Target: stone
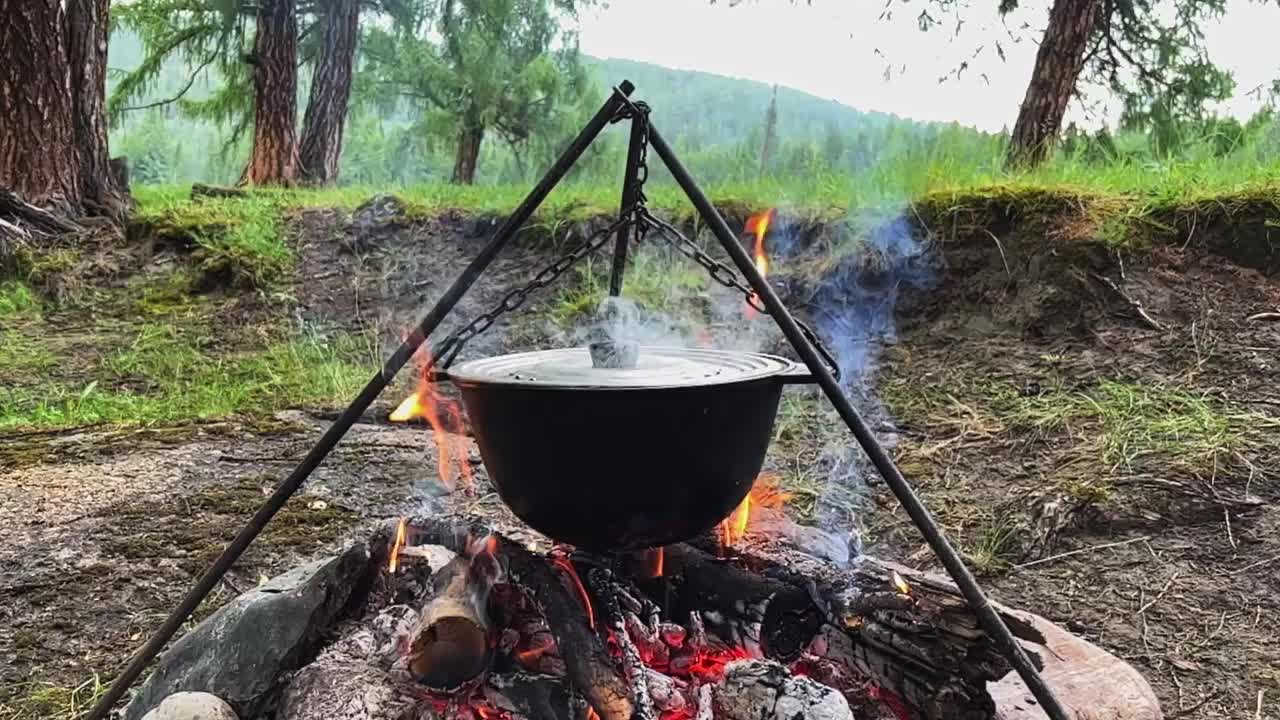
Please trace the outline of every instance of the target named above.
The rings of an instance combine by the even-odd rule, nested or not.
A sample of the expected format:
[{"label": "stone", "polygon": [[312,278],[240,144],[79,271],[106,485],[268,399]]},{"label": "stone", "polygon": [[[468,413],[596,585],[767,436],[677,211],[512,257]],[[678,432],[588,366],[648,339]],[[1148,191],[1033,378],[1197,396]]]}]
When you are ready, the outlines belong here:
[{"label": "stone", "polygon": [[130,702],[124,714],[124,720],[139,720],[166,697],[181,691],[208,692],[224,699],[241,718],[255,718],[268,707],[282,678],[310,660],[319,649],[323,635],[348,608],[358,588],[367,587],[366,573],[372,570],[369,550],[359,543],[335,557],[321,559],[282,574],[224,606],[176,642],[160,658],[155,669]]},{"label": "stone", "polygon": [[236,713],[224,700],[212,694],[200,692],[179,692],[167,697],[156,707],[143,716],[142,720],[238,720]]},{"label": "stone", "polygon": [[[1160,720],[1164,717],[1158,700],[1149,684],[1136,669],[1105,650],[1078,637],[1037,615],[1001,607],[993,603],[1001,611],[1022,619],[1042,634],[1045,639],[1043,646],[1028,644],[1027,649],[1037,652],[1044,664],[1041,675],[1071,716],[1080,720]],[[1012,672],[987,687],[995,703],[999,720],[1045,720],[1048,716],[1031,695],[1016,672]]]}]

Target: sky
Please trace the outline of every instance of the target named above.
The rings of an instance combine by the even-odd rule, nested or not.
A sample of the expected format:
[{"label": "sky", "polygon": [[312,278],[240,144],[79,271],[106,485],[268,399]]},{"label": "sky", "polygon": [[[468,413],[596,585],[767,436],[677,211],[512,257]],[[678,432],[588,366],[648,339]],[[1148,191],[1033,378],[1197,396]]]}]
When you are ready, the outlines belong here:
[{"label": "sky", "polygon": [[[813,0],[810,5],[789,0],[747,0],[731,8],[726,0],[712,4],[707,0],[608,0],[608,6],[589,11],[581,17],[580,40],[583,53],[602,58],[623,58],[788,86],[862,110],[875,110],[924,121],[953,121],[995,132],[1012,125],[1027,86],[1048,7],[1048,0],[1025,0],[1018,12],[1003,19],[995,12],[996,0],[961,0],[963,25],[955,34],[956,16],[934,15],[941,23],[928,33],[920,31],[917,16],[924,5],[918,0],[828,0]],[[1280,5],[1249,0],[1229,0],[1224,18],[1203,28],[1212,60],[1235,74],[1238,95],[1218,108],[1220,112],[1247,119],[1261,104],[1246,91],[1280,77],[1280,54],[1274,42],[1275,28],[1280,27]],[[1088,128],[1115,122],[1119,107],[1101,88],[1085,88],[1094,106],[1093,110],[1074,102],[1066,118]],[[941,84],[938,80],[969,59],[969,69]],[[1005,52],[1003,62],[995,52],[997,42]],[[880,19],[886,6],[892,11],[888,18]]]}]

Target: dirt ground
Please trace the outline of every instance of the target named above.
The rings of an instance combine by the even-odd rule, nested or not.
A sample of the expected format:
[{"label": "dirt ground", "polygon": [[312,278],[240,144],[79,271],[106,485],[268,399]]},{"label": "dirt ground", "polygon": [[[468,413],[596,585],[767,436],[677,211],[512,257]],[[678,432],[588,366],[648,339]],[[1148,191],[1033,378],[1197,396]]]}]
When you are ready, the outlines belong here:
[{"label": "dirt ground", "polygon": [[[1062,252],[1038,238],[1015,235],[944,242],[947,272],[939,289],[903,304],[898,340],[883,350],[870,390],[889,410],[878,422],[896,427],[895,455],[905,471],[998,600],[1045,616],[1133,663],[1152,683],[1169,718],[1280,718],[1280,646],[1276,646],[1280,562],[1274,447],[1280,438],[1280,322],[1248,317],[1280,308],[1280,281],[1191,249],[1167,249],[1124,259],[1101,252]],[[96,675],[108,681],[323,430],[332,411],[301,408],[269,418],[243,418],[136,429],[93,427],[68,432],[8,432],[0,443],[28,451],[0,457],[0,718],[40,717],[32,694],[47,686],[74,688]],[[292,290],[302,322],[375,330],[388,350],[422,305],[438,294],[484,240],[490,221],[448,217],[352,235],[341,212],[311,211],[295,218],[293,238],[302,259]],[[250,585],[303,559],[331,551],[385,518],[428,504],[440,494],[433,444],[424,427],[388,425],[383,418],[414,382],[407,372],[340,445],[199,612],[199,618]],[[831,443],[830,418],[805,390],[797,388],[784,406],[769,467],[798,492],[797,512],[811,512],[825,483],[813,466],[817,445]],[[856,511],[870,552],[935,570],[932,556],[882,485],[866,476]],[[469,349],[469,356],[568,340],[546,316],[556,298],[544,295],[524,318],[504,322]],[[548,246],[530,241],[501,260],[460,308],[466,317],[495,302],[511,281],[548,257]],[[493,504],[482,477],[475,503]],[[1140,300],[1151,323],[1137,315],[1131,300]]]}]

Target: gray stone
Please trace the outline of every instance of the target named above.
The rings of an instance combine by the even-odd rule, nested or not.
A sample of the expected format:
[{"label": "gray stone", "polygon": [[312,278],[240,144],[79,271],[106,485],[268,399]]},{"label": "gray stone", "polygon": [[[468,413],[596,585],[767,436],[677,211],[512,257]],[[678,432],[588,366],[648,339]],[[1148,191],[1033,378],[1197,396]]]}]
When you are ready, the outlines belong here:
[{"label": "gray stone", "polygon": [[142,720],[239,720],[231,707],[222,699],[212,694],[200,692],[180,692],[167,697],[155,708],[143,716]]},{"label": "gray stone", "polygon": [[368,550],[362,545],[354,545],[339,556],[323,559],[291,570],[246,593],[224,606],[171,646],[125,710],[125,720],[137,720],[171,694],[182,691],[209,692],[227,701],[240,717],[253,718],[266,709],[281,678],[310,660],[318,650],[323,633],[330,628],[352,597],[370,563]]}]

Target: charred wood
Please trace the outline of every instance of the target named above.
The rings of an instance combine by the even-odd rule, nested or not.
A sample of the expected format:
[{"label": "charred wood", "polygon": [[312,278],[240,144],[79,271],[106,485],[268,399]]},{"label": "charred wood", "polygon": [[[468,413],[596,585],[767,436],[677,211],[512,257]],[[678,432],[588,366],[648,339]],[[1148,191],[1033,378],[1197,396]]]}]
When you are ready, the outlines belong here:
[{"label": "charred wood", "polygon": [[[757,642],[763,656],[789,664],[810,656],[832,663],[852,676],[863,677],[902,699],[919,717],[950,719],[993,718],[995,708],[985,686],[1011,670],[956,589],[917,572],[866,559],[851,569],[821,573],[791,570],[803,566],[803,561],[782,556],[776,559],[742,555],[731,563],[688,545],[666,548],[666,568],[674,606],[680,612],[701,608],[703,614],[721,621],[711,629],[721,635],[736,631]],[[1008,618],[1015,632],[1032,641],[1038,634],[1013,618]],[[894,590],[894,571],[909,585],[909,595]]]}]

